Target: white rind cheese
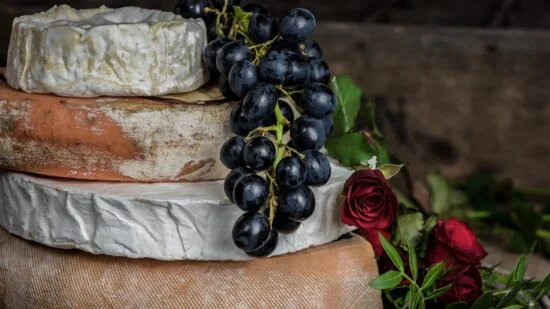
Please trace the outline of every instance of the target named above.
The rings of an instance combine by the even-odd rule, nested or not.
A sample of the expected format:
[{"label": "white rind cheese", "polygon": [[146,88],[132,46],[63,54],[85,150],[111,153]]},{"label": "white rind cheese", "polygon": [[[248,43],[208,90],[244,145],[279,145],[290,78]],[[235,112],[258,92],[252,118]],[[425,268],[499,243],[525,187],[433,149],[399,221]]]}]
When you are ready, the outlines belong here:
[{"label": "white rind cheese", "polygon": [[[11,233],[48,246],[70,249],[76,248],[93,253],[136,258],[150,258],[162,260],[245,260],[252,259],[233,245],[231,234],[234,223],[243,212],[226,198],[223,189],[223,181],[191,183],[136,184],[57,180],[10,172],[0,172],[0,225]],[[345,181],[352,172],[333,165],[333,176],[327,185],[313,188],[316,200],[315,212],[294,234],[286,235],[280,234],[279,243],[274,255],[280,255],[331,242],[352,229],[341,222],[341,205],[339,198]]]},{"label": "white rind cheese", "polygon": [[185,19],[172,13],[131,7],[116,9],[102,7],[98,9],[75,10],[65,4],[42,13],[16,18],[13,23],[6,72],[6,78],[11,87],[34,93],[52,93],[62,96],[90,97],[95,96],[152,96],[193,91],[208,82],[208,72],[202,62],[202,52],[207,42],[205,26],[201,19]]}]

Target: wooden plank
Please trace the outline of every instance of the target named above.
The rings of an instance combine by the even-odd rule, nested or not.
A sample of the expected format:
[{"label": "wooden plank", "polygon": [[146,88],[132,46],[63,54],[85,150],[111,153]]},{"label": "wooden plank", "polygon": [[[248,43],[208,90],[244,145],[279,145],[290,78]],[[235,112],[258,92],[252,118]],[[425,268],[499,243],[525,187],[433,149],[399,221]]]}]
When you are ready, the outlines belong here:
[{"label": "wooden plank", "polygon": [[550,145],[546,131],[550,133],[550,86],[550,63],[546,61],[550,50],[550,32],[541,31],[456,29],[373,26],[338,23],[325,23],[320,25],[316,36],[333,71],[338,74],[350,74],[363,88],[367,94],[378,96],[380,104],[379,112],[390,147],[398,156],[408,161],[415,177],[422,177],[429,171],[438,168],[447,176],[460,177],[479,169],[492,171],[501,178],[512,177],[519,185],[550,186],[550,173],[545,172],[550,154]]}]

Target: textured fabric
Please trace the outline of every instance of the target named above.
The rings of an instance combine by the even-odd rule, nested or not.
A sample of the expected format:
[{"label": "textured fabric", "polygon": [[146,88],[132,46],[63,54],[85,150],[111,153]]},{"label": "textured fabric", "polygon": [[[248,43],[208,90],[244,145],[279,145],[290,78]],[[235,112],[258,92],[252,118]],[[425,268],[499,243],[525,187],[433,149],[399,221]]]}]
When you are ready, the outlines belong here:
[{"label": "textured fabric", "polygon": [[165,262],[145,259],[139,260],[93,255],[74,250],[54,249],[23,240],[0,229],[0,308],[180,308],[366,308],[373,309],[382,308],[380,294],[367,285],[377,274],[376,263],[371,246],[361,238],[355,237],[290,255],[244,262]]}]

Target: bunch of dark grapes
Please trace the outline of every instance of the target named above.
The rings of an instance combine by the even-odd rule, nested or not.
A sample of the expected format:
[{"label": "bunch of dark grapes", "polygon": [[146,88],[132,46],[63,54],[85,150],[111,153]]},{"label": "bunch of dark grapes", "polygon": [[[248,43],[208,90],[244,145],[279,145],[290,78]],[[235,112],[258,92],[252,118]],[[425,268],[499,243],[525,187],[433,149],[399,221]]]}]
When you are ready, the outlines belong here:
[{"label": "bunch of dark grapes", "polygon": [[332,114],[336,108],[337,98],[328,86],[331,74],[318,44],[310,38],[316,26],[315,18],[311,12],[303,8],[293,9],[278,21],[267,13],[266,9],[258,5],[248,5],[241,8],[238,0],[182,0],[175,10],[184,17],[203,18],[208,28],[209,42],[204,51],[204,61],[215,77],[219,75],[219,88],[226,97],[240,99],[242,103],[232,111],[230,118],[231,128],[236,135],[223,144],[220,152],[221,162],[232,171],[225,178],[224,189],[229,199],[245,212],[235,223],[232,234],[235,245],[251,256],[269,256],[277,246],[279,233],[292,233],[300,227],[301,223],[313,214],[315,207],[315,198],[310,186],[324,185],[331,176],[331,168],[328,160],[320,151],[332,129]]}]

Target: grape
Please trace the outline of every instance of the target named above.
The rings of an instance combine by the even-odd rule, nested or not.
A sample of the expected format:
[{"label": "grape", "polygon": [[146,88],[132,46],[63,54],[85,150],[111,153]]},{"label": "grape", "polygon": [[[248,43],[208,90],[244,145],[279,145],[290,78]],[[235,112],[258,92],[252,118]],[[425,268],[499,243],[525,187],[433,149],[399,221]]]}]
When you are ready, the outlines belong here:
[{"label": "grape", "polygon": [[246,164],[243,157],[243,151],[246,144],[244,138],[240,136],[235,136],[226,141],[222,146],[220,152],[220,157],[222,162],[226,167],[230,169],[234,169],[238,167],[245,166]]},{"label": "grape", "polygon": [[282,84],[286,81],[287,77],[291,72],[292,69],[285,54],[280,51],[270,51],[264,59],[260,62],[259,69],[260,76],[262,80],[268,83],[277,85]]},{"label": "grape", "polygon": [[228,79],[225,75],[221,75],[219,76],[218,85],[220,92],[228,99],[236,99],[237,97],[237,95],[231,90]]},{"label": "grape", "polygon": [[224,191],[226,195],[232,202],[234,201],[233,196],[234,188],[236,183],[242,176],[249,175],[253,175],[254,173],[253,171],[246,167],[238,167],[227,174],[225,179],[224,182]]},{"label": "grape", "polygon": [[326,62],[313,59],[308,60],[309,66],[309,78],[307,83],[312,83],[319,82],[324,84],[328,84],[331,78],[331,74],[328,66]]},{"label": "grape", "polygon": [[264,243],[258,248],[254,250],[250,251],[246,251],[245,250],[246,254],[256,257],[265,257],[270,255],[276,249],[278,242],[278,232],[272,229],[270,232],[269,236],[265,243]]},{"label": "grape", "polygon": [[309,76],[309,65],[307,61],[303,60],[300,56],[296,55],[289,55],[287,59],[290,63],[291,68],[291,72],[285,81],[283,85],[295,86],[304,84],[308,80]]},{"label": "grape", "polygon": [[331,114],[328,116],[324,117],[321,121],[323,125],[323,127],[327,137],[332,133],[334,126],[334,121]]},{"label": "grape", "polygon": [[283,189],[290,188],[295,188],[303,184],[307,177],[307,171],[306,166],[299,157],[294,156],[290,156],[282,159],[278,164],[276,168],[276,178],[278,186]]},{"label": "grape", "polygon": [[268,117],[273,111],[277,103],[278,96],[277,91],[273,85],[265,83],[259,83],[252,89],[248,92],[244,98],[243,103],[243,114],[245,118],[251,121],[260,121]]},{"label": "grape", "polygon": [[295,121],[292,126],[290,131],[290,135],[293,143],[295,147],[298,151],[310,150],[317,150],[321,149],[324,145],[326,140],[326,134],[323,127],[322,123],[318,120],[314,118],[307,116],[302,116]]},{"label": "grape", "polygon": [[[207,29],[207,41],[210,42],[218,38],[217,28],[215,23],[213,24],[208,24],[206,25]],[[214,72],[218,73],[217,68],[215,68],[215,58],[214,60],[214,68],[216,69],[211,69],[212,72]],[[203,59],[205,55],[203,53]]]},{"label": "grape", "polygon": [[268,138],[263,136],[258,136],[250,140],[246,145],[243,152],[245,161],[248,166],[252,169],[256,171],[261,171],[266,169],[272,166],[275,160],[276,154],[276,150],[275,146],[272,141]]},{"label": "grape", "polygon": [[277,212],[274,218],[272,227],[277,231],[284,234],[290,234],[295,232],[300,227],[301,223],[299,222],[293,221],[281,216],[279,212]]},{"label": "grape", "polygon": [[301,99],[299,103],[302,108],[304,114],[311,116],[318,119],[321,119],[329,115],[336,109],[337,101],[336,97],[331,89],[325,85],[320,83],[314,83],[306,86],[303,90]]},{"label": "grape", "polygon": [[[289,124],[285,124],[283,130],[285,131],[289,130],[295,118],[294,116],[294,112],[291,106],[287,102],[280,99],[279,98],[278,103],[279,107],[284,118],[289,121]],[[270,115],[270,116],[263,120],[263,126],[271,126],[276,124],[277,122],[276,116],[274,112]]]},{"label": "grape", "polygon": [[308,150],[303,152],[304,158],[303,160],[305,164],[307,171],[306,185],[321,185],[326,184],[329,179],[331,175],[331,168],[330,163],[326,156],[318,151]]},{"label": "grape", "polygon": [[270,16],[262,14],[256,14],[251,17],[249,27],[249,35],[253,42],[257,43],[257,44],[266,42],[273,39],[277,34],[278,30],[277,22]]},{"label": "grape", "polygon": [[310,39],[308,39],[300,44],[300,46],[301,54],[310,59],[318,60],[322,60],[323,58],[323,54],[321,49],[317,42],[314,41]]},{"label": "grape", "polygon": [[310,217],[313,213],[315,209],[315,198],[311,189],[305,185],[303,185],[296,188],[286,190],[281,193],[278,198],[278,202],[277,211],[280,215],[293,221],[301,222]]},{"label": "grape", "polygon": [[223,75],[228,75],[231,68],[234,64],[240,61],[249,60],[253,59],[252,53],[244,42],[238,41],[234,41],[227,44],[221,48],[217,55],[216,66],[219,72]]},{"label": "grape", "polygon": [[298,46],[298,45],[283,40],[279,40],[279,41],[274,42],[271,46],[269,50],[271,52],[280,52],[286,55],[295,54],[299,56],[301,52]]},{"label": "grape", "polygon": [[235,245],[242,250],[247,251],[252,251],[257,249],[267,242],[270,236],[270,227],[268,218],[264,215],[254,212],[247,212],[237,219],[232,231],[232,237]]},{"label": "grape", "polygon": [[248,4],[241,8],[246,12],[249,12],[253,14],[253,15],[262,14],[267,15],[268,12],[267,11],[263,6],[255,4]]},{"label": "grape", "polygon": [[256,65],[250,61],[245,60],[245,61],[238,62],[233,65],[229,73],[228,79],[231,90],[240,98],[244,97],[248,91],[254,87],[258,83],[259,79],[258,72]]},{"label": "grape", "polygon": [[282,18],[280,22],[279,31],[283,38],[288,41],[296,43],[301,42],[309,38],[315,29],[316,25],[316,21],[314,16],[309,10],[301,8],[297,8],[299,9],[294,9],[289,12]]},{"label": "grape", "polygon": [[205,0],[183,0],[178,2],[175,8],[175,13],[185,18],[202,18],[206,16],[205,8],[208,6],[208,2]]},{"label": "grape", "polygon": [[260,207],[264,205],[268,198],[268,190],[266,181],[261,177],[257,175],[244,175],[238,179],[234,186],[233,199],[236,205],[240,208],[245,211],[258,211]]},{"label": "grape", "polygon": [[203,55],[203,59],[208,69],[212,71],[217,71],[216,62],[217,55],[220,49],[227,44],[231,42],[232,41],[226,38],[217,38],[206,45]]},{"label": "grape", "polygon": [[[246,119],[243,115],[242,111],[242,107],[243,106],[239,105],[234,107],[231,113],[231,120],[230,122],[233,133],[241,136],[245,136],[249,134],[253,130],[257,128],[262,126],[261,121],[250,121]],[[221,79],[223,77],[223,76],[219,78]]]}]

